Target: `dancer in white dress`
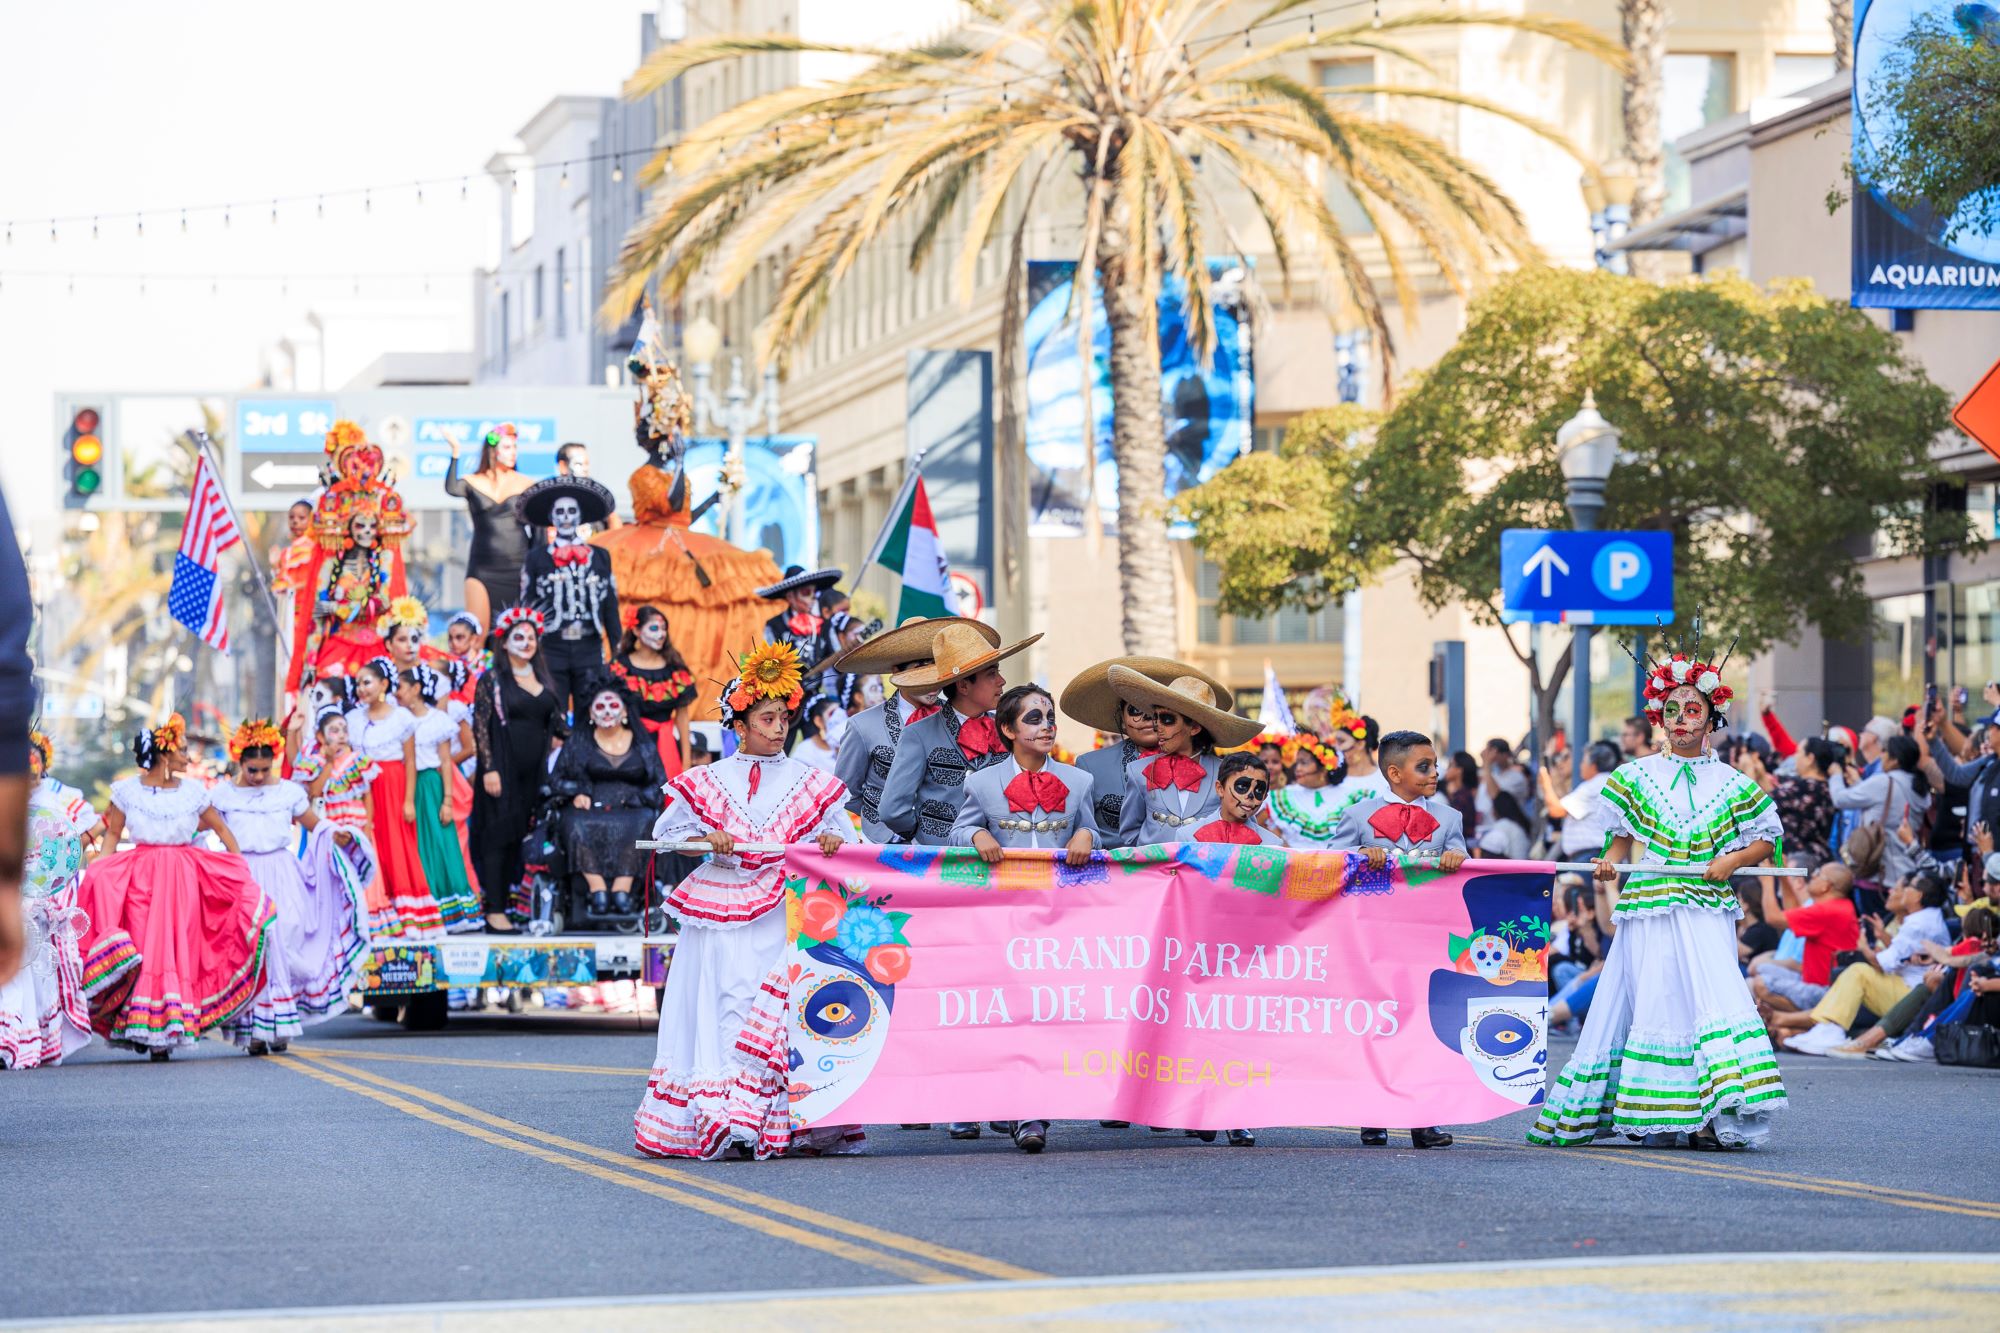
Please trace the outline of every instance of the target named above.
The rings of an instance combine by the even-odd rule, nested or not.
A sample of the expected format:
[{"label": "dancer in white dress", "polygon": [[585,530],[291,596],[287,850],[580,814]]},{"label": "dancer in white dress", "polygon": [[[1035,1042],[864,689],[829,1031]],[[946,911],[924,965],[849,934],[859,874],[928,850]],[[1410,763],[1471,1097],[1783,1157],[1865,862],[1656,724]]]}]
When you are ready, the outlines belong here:
[{"label": "dancer in white dress", "polygon": [[739,752],[712,765],[685,770],[666,784],[667,805],[654,828],[659,840],[708,842],[710,857],[668,894],[665,904],[681,925],[662,1003],[656,1058],[646,1092],[635,1117],[635,1146],[646,1155],[717,1159],[726,1151],[762,1159],[796,1148],[828,1153],[860,1151],[859,1127],[814,1128],[796,1145],[789,1114],[785,896],[782,853],[738,853],[736,843],[815,843],[829,856],[853,836],[844,805],[848,791],[839,780],[782,753],[802,692],[800,661],[790,644],[765,644],[742,657],[740,674],[722,693],[722,716],[738,735]]},{"label": "dancer in white dress", "polygon": [[1341,762],[1336,752],[1311,737],[1298,737],[1291,767],[1295,781],[1272,790],[1260,823],[1276,831],[1287,847],[1304,850],[1325,850],[1330,847],[1346,805],[1363,793],[1359,788],[1344,795],[1329,780]]},{"label": "dancer in white dress", "polygon": [[41,732],[30,732],[30,769],[36,783],[29,796],[27,849],[22,888],[29,944],[22,968],[12,980],[0,986],[0,1070],[55,1065],[89,1043],[92,1033],[79,944],[85,924],[74,901],[86,843],[94,843],[104,826],[83,793],[48,774],[53,745]]},{"label": "dancer in white dress", "polygon": [[[228,1026],[231,1038],[253,1055],[283,1050],[305,1027],[325,1020],[346,1009],[347,992],[366,948],[362,874],[373,862],[352,830],[321,818],[303,786],[274,775],[283,746],[282,733],[266,719],[241,724],[229,741],[229,752],[240,768],[237,780],[211,789],[211,805],[233,833],[252,877],[271,899],[278,915],[267,938],[263,984],[247,1007]],[[296,826],[307,831],[306,856],[301,860]]]},{"label": "dancer in white dress", "polygon": [[1616,862],[1688,866],[1688,874],[1634,874],[1625,885],[1612,912],[1619,928],[1576,1048],[1527,1137],[1530,1143],[1561,1147],[1614,1136],[1708,1148],[1748,1147],[1768,1136],[1770,1115],[1787,1104],[1772,1046],[1740,970],[1734,922],[1743,914],[1729,877],[1782,851],[1782,829],[1773,804],[1758,785],[1715,757],[1706,744],[1732,697],[1715,666],[1680,651],[1650,666],[1645,694],[1647,717],[1665,729],[1669,749],[1619,766],[1603,789],[1611,837],[1595,875],[1602,891],[1613,892]]}]

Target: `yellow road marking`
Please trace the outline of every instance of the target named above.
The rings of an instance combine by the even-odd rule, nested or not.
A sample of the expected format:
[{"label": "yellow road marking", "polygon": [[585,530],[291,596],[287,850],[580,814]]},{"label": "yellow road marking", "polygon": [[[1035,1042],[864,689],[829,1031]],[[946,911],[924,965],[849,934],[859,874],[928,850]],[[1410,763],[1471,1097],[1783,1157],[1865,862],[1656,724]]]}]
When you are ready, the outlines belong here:
[{"label": "yellow road marking", "polygon": [[453,1057],[293,1046],[291,1052],[302,1055],[335,1057],[345,1060],[397,1061],[433,1065],[568,1073],[629,1078],[643,1081],[650,1072],[644,1068],[579,1065]]},{"label": "yellow road marking", "polygon": [[[673,1181],[676,1186],[701,1190],[721,1198],[809,1225],[840,1228],[842,1233],[931,1262],[947,1264],[990,1278],[1006,1280],[1037,1280],[1048,1275],[971,1252],[880,1228],[709,1178],[700,1172],[605,1149],[508,1120],[443,1095],[364,1071],[342,1068],[342,1074],[433,1105],[458,1116],[514,1136],[611,1165],[625,1171]],[[293,1053],[339,1068],[338,1058],[321,1051],[302,1051],[295,1047]]]},{"label": "yellow road marking", "polygon": [[960,1275],[894,1254],[886,1254],[741,1209],[683,1189],[590,1163],[532,1143],[526,1143],[452,1118],[378,1088],[372,1088],[309,1062],[286,1060],[278,1063],[303,1075],[358,1094],[427,1123],[600,1180],[680,1204],[708,1216],[917,1283],[955,1283],[967,1280]]},{"label": "yellow road marking", "polygon": [[[1745,1166],[1726,1165],[1718,1161],[1664,1161],[1646,1149],[1609,1147],[1590,1151],[1587,1161],[1607,1161],[1635,1167],[1696,1175],[1805,1192],[1828,1194],[1926,1211],[1944,1212],[1989,1220],[2000,1220],[2000,1202],[1933,1194],[1859,1182],[1799,1175]],[[1579,1148],[1545,1149],[1512,1140],[1453,1132],[1456,1142],[1520,1151],[1578,1153]],[[1322,1133],[1354,1132],[1345,1127],[1319,1127]]]}]

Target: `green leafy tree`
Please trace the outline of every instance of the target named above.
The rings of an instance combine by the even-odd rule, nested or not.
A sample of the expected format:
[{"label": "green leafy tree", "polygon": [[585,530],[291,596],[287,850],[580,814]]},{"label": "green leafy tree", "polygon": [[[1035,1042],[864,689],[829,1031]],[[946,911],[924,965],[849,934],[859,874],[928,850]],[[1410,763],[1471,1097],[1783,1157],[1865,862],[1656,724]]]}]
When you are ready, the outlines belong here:
[{"label": "green leafy tree", "polygon": [[[1604,528],[1668,530],[1674,535],[1678,607],[1703,614],[1705,638],[1740,636],[1739,653],[1756,653],[1812,624],[1837,637],[1866,633],[1872,612],[1850,541],[1876,530],[1904,550],[1939,552],[1968,549],[1973,541],[1965,514],[1931,507],[1932,488],[1943,479],[1929,446],[1948,425],[1948,400],[1882,328],[1797,281],[1762,289],[1735,277],[1658,286],[1598,271],[1532,269],[1508,278],[1475,304],[1461,339],[1383,416],[1346,409],[1307,415],[1288,428],[1281,453],[1245,457],[1178,501],[1207,556],[1220,566],[1222,611],[1258,615],[1289,605],[1316,607],[1406,560],[1427,608],[1466,605],[1481,622],[1499,624],[1498,547],[1503,529],[1569,527],[1555,434],[1589,392],[1622,435],[1623,457],[1609,480]],[[1531,677],[1542,736],[1551,734],[1554,697],[1570,669],[1568,648],[1545,672],[1512,627],[1505,636]]]},{"label": "green leafy tree", "polygon": [[1855,174],[1875,185],[1899,209],[1928,211],[1951,220],[1943,236],[1947,242],[1968,231],[1987,235],[2000,221],[2000,24],[1989,7],[1981,16],[1977,6],[1959,5],[1954,14],[1956,26],[1937,14],[1920,15],[1896,45],[1874,82],[1864,109],[1871,127],[1887,126],[1886,136],[1853,163]]}]

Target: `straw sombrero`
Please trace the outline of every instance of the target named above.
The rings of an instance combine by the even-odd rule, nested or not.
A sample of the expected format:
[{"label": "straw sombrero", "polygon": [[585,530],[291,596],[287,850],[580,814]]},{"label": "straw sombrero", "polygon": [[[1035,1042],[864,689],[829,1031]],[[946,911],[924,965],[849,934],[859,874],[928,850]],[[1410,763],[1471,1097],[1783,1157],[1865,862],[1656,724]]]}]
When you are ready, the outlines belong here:
[{"label": "straw sombrero", "polygon": [[1219,749],[1242,745],[1260,732],[1260,724],[1217,705],[1218,696],[1207,681],[1196,675],[1184,675],[1164,684],[1132,669],[1113,663],[1106,671],[1108,685],[1117,698],[1186,716],[1202,726]]},{"label": "straw sombrero", "polygon": [[1076,721],[1111,736],[1122,735],[1123,727],[1119,698],[1110,688],[1106,672],[1113,665],[1124,666],[1164,685],[1182,677],[1192,677],[1206,683],[1218,699],[1230,698],[1232,692],[1220,681],[1178,661],[1150,656],[1121,656],[1096,663],[1079,672],[1063,690],[1058,704],[1062,712]]},{"label": "straw sombrero", "polygon": [[987,627],[977,624],[951,623],[936,632],[932,640],[931,663],[893,676],[890,681],[898,691],[935,689],[967,677],[986,667],[1022,651],[1044,637],[1039,633],[1005,647],[990,641]]},{"label": "straw sombrero", "polygon": [[895,628],[877,634],[837,654],[825,663],[823,669],[839,674],[883,674],[907,663],[932,661],[933,641],[942,628],[949,625],[969,626],[985,638],[989,646],[998,647],[1001,641],[998,631],[978,621],[964,617],[947,616],[933,618],[911,617]]}]

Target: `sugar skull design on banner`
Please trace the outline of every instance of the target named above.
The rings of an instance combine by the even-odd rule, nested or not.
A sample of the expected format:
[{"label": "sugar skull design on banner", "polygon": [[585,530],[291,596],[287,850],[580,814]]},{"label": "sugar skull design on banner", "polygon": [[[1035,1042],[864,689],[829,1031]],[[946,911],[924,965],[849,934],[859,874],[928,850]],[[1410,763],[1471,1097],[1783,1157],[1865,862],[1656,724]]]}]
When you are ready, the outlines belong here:
[{"label": "sugar skull design on banner", "polygon": [[1447,949],[1453,968],[1432,972],[1429,989],[1429,1016],[1436,1039],[1462,1055],[1487,1089],[1526,1107],[1543,1101],[1546,1057],[1548,921],[1538,916],[1508,914],[1519,899],[1503,874],[1464,880],[1463,895],[1471,921],[1470,937],[1450,936]]},{"label": "sugar skull design on banner", "polygon": [[794,1008],[788,1066],[793,1127],[824,1121],[869,1077],[888,1039],[896,986],[910,971],[911,953],[902,928],[909,914],[884,910],[889,896],[868,899],[857,884],[837,888],[825,883],[809,890],[805,878],[788,878],[788,927],[794,943],[790,966],[790,991]]}]

